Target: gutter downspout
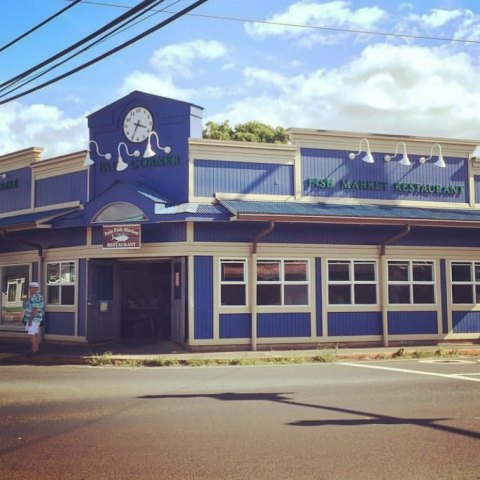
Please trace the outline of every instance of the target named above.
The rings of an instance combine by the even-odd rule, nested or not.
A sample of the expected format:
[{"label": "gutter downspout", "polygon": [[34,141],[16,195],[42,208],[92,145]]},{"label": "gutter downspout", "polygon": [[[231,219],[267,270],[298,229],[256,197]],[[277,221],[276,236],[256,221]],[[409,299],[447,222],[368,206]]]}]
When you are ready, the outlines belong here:
[{"label": "gutter downspout", "polygon": [[250,298],[251,306],[250,310],[251,314],[251,351],[257,351],[257,305],[256,270],[255,266],[256,266],[258,242],[274,230],[275,225],[274,221],[270,221],[267,227],[258,233],[254,238],[252,242],[252,246],[250,264],[250,279],[249,283],[250,287]]},{"label": "gutter downspout", "polygon": [[401,231],[387,238],[380,243],[380,266],[379,271],[380,303],[382,316],[383,338],[383,343],[384,347],[389,347],[388,318],[387,303],[388,303],[386,283],[385,280],[388,273],[385,255],[386,255],[386,245],[400,239],[409,234],[411,228],[409,224],[406,224]]}]

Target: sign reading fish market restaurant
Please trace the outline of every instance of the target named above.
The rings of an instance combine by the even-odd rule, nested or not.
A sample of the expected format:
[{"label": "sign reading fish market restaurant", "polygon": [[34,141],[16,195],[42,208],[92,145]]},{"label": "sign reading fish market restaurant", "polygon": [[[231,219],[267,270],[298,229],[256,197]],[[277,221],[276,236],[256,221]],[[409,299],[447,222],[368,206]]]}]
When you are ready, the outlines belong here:
[{"label": "sign reading fish market restaurant", "polygon": [[102,244],[104,249],[138,249],[141,245],[141,225],[115,225],[107,226],[103,225],[103,240]]}]

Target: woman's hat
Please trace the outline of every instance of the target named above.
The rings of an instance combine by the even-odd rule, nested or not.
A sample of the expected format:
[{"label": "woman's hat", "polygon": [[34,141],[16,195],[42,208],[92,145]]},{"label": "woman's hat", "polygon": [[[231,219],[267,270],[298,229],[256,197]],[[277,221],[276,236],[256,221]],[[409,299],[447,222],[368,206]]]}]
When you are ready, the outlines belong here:
[{"label": "woman's hat", "polygon": [[38,288],[39,288],[39,283],[37,282],[30,282],[29,284],[29,288],[33,287]]}]

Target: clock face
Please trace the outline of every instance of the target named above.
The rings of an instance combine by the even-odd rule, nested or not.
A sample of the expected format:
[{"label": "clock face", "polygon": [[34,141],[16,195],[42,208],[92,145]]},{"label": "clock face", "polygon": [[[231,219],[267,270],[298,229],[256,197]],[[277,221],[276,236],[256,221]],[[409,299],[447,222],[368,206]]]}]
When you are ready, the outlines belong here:
[{"label": "clock face", "polygon": [[123,125],[124,134],[128,140],[135,143],[139,143],[146,140],[153,127],[153,117],[150,111],[143,107],[135,107],[126,114]]}]

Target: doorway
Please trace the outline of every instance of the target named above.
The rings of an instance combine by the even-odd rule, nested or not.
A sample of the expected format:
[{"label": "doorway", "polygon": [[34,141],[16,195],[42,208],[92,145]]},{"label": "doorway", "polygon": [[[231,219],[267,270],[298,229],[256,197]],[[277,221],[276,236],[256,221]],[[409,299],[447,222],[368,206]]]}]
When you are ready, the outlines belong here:
[{"label": "doorway", "polygon": [[122,303],[121,308],[121,337],[126,339],[135,338],[166,340],[171,340],[171,317],[172,277],[170,260],[158,261],[130,261],[122,262],[120,266],[120,286]]}]

